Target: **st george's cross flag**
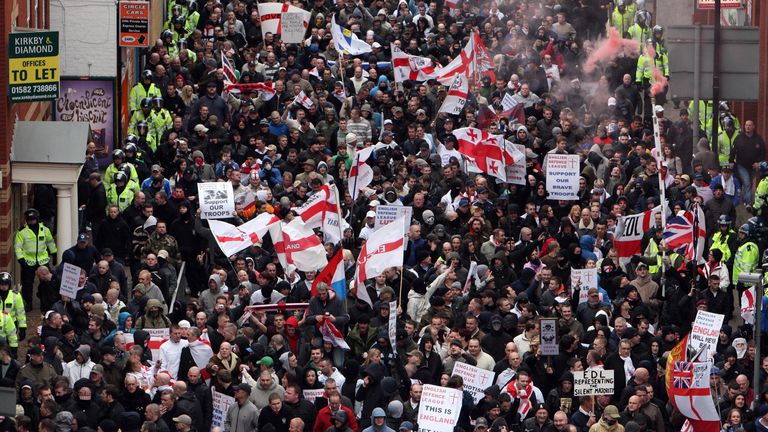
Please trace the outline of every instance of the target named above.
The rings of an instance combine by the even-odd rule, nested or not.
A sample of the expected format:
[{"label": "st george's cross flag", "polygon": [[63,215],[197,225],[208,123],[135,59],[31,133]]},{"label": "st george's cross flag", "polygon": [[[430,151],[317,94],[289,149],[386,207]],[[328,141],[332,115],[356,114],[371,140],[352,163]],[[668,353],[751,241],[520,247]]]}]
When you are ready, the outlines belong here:
[{"label": "st george's cross flag", "polygon": [[313,230],[305,225],[301,218],[296,218],[288,223],[281,222],[270,226],[269,232],[279,261],[288,274],[294,269],[301,271],[316,271],[324,268],[327,264],[326,252],[320,240]]},{"label": "st george's cross flag", "polygon": [[224,90],[234,93],[252,93],[254,92],[259,94],[264,101],[269,101],[275,96],[276,92],[271,81],[266,81],[262,83],[229,83],[224,85]]},{"label": "st george's cross flag", "polygon": [[720,417],[714,404],[709,383],[709,377],[712,364],[706,361],[688,361],[687,354],[688,336],[685,336],[670,352],[666,366],[665,383],[670,402],[690,423],[696,432],[720,432]]},{"label": "st george's cross flag", "polygon": [[298,104],[308,109],[312,107],[314,103],[311,98],[310,98],[305,94],[303,90],[299,92],[299,93],[295,98],[293,102]]},{"label": "st george's cross flag", "polygon": [[303,206],[295,210],[308,227],[313,229],[318,228],[322,228],[325,242],[331,242],[335,244],[340,242],[342,230],[340,227],[346,228],[348,225],[339,214],[339,208],[337,204],[338,196],[338,191],[335,184],[325,184],[316,192],[311,195]]},{"label": "st george's cross flag", "polygon": [[422,82],[434,78],[438,75],[438,71],[433,63],[431,59],[427,58],[408,54],[395,45],[391,44],[392,64],[395,82],[400,83],[407,81],[415,81]]},{"label": "st george's cross flag", "polygon": [[372,233],[362,247],[357,260],[357,266],[355,278],[356,295],[358,299],[364,301],[373,307],[373,302],[368,293],[364,282],[381,274],[389,267],[402,267],[404,256],[404,240],[403,233],[406,227],[406,221],[404,216],[392,222],[381,227]]},{"label": "st george's cross flag", "polygon": [[462,74],[472,83],[475,79],[476,74],[481,76],[494,68],[493,62],[489,52],[480,38],[478,32],[473,32],[470,36],[469,40],[457,57],[452,60],[449,64],[440,69],[439,73],[436,79],[444,85],[451,85],[456,75]]},{"label": "st george's cross flag", "polygon": [[296,18],[296,24],[300,18],[304,31],[308,26],[311,16],[311,12],[287,3],[273,2],[257,4],[261,22],[262,37],[265,37],[266,33],[281,34],[281,40],[286,43],[301,43],[304,35],[299,27],[293,28],[286,24],[285,32],[283,26],[285,17],[288,15],[289,19]]},{"label": "st george's cross flag", "polygon": [[373,181],[373,170],[366,162],[369,158],[374,150],[374,147],[368,147],[357,150],[353,158],[353,162],[348,179],[348,190],[353,200],[356,200],[361,189],[366,187]]},{"label": "st george's cross flag", "polygon": [[279,218],[269,213],[263,213],[238,227],[231,224],[217,220],[209,220],[209,226],[216,242],[226,256],[230,256],[260,241],[268,231],[270,226],[279,222]]},{"label": "st george's cross flag", "polygon": [[351,349],[345,340],[344,334],[337,329],[332,322],[327,319],[323,319],[322,321],[317,323],[316,325],[320,331],[323,337],[323,341],[330,342],[334,346],[347,350]]},{"label": "st george's cross flag", "polygon": [[506,173],[506,165],[513,165],[520,160],[524,160],[525,156],[512,146],[507,146],[502,135],[492,135],[488,132],[480,129],[469,127],[457,129],[453,131],[453,135],[457,138],[459,146],[458,151],[468,159],[469,163],[482,172],[495,177],[503,182],[507,182]]}]

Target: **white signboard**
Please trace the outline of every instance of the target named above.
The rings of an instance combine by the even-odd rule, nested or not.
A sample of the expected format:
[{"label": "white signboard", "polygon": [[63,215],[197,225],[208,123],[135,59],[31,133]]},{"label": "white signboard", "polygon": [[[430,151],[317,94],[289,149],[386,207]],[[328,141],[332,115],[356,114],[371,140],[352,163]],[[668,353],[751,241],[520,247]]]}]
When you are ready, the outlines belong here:
[{"label": "white signboard", "polygon": [[695,319],[688,341],[688,347],[695,352],[700,351],[705,345],[708,352],[707,358],[712,360],[716,352],[718,338],[721,327],[724,320],[724,315],[699,310]]},{"label": "white signboard", "polygon": [[[522,158],[513,164],[505,166],[507,179],[507,183],[519,185],[526,185],[526,158]],[[526,153],[526,149],[524,145],[510,143],[509,141],[506,141],[506,146],[510,146],[514,148],[524,155]],[[509,150],[510,154],[513,151]]]},{"label": "white signboard", "polygon": [[213,388],[211,389],[212,395],[212,405],[213,409],[212,416],[212,427],[224,427],[228,410],[232,405],[236,403],[235,398],[218,392]]},{"label": "white signboard", "polygon": [[559,354],[559,346],[557,337],[558,329],[558,320],[555,318],[542,318],[540,321],[540,349],[542,355],[555,356]]},{"label": "white signboard", "polygon": [[573,291],[579,290],[579,304],[582,303],[587,302],[589,289],[593,288],[598,289],[597,278],[597,268],[592,268],[590,269],[571,269],[571,287]]},{"label": "white signboard", "polygon": [[300,43],[304,41],[304,36],[306,32],[306,29],[304,25],[304,14],[295,12],[286,12],[282,14],[281,23],[281,40],[286,43]]},{"label": "white signboard", "polygon": [[396,341],[396,333],[397,329],[396,325],[397,313],[397,301],[390,301],[389,304],[389,313],[388,332],[390,343],[393,348],[397,346]]},{"label": "white signboard", "polygon": [[578,155],[562,154],[548,154],[546,158],[545,170],[546,172],[546,190],[549,194],[548,199],[553,200],[577,200],[579,189],[580,162]]},{"label": "white signboard", "polygon": [[319,389],[304,389],[303,391],[303,395],[304,399],[308,400],[309,402],[314,403],[315,399],[319,398],[323,398],[325,394],[325,390],[326,389],[323,388]]},{"label": "white signboard", "polygon": [[494,372],[483,369],[461,362],[455,362],[452,375],[462,377],[464,382],[464,389],[468,391],[472,394],[475,403],[478,403],[484,396],[484,391],[493,384]]},{"label": "white signboard", "polygon": [[235,213],[234,194],[232,184],[228,182],[209,182],[205,183],[198,183],[198,194],[200,202],[201,214],[201,219],[224,219],[232,217]]},{"label": "white signboard", "polygon": [[404,237],[407,242],[407,234],[410,227],[410,222],[412,218],[413,210],[411,206],[383,205],[376,206],[376,215],[374,229],[377,230],[381,227],[390,223],[404,216],[407,222],[404,227]]},{"label": "white signboard", "polygon": [[614,370],[596,369],[598,370],[589,370],[573,372],[574,378],[574,397],[592,395],[610,395],[614,394]]},{"label": "white signboard", "polygon": [[64,263],[63,271],[61,281],[59,294],[69,297],[70,299],[74,299],[79,289],[79,281],[81,270],[78,266],[68,263]]},{"label": "white signboard", "polygon": [[453,432],[456,425],[457,425],[462,403],[463,394],[460,390],[432,385],[424,385],[417,418],[420,432]]}]

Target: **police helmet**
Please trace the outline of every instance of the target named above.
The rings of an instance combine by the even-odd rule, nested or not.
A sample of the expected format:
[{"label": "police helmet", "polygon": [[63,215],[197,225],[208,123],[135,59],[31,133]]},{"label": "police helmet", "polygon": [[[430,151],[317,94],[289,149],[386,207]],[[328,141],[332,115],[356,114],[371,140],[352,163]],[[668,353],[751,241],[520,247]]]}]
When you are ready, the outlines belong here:
[{"label": "police helmet", "polygon": [[137,124],[137,129],[141,135],[142,135],[148,132],[149,128],[147,122],[143,121]]},{"label": "police helmet", "polygon": [[718,220],[718,224],[721,225],[730,225],[732,222],[731,218],[727,215],[725,214],[723,214],[719,216]]},{"label": "police helmet", "polygon": [[129,134],[125,140],[125,143],[128,144],[137,144],[139,140],[139,139],[136,135],[132,134]]},{"label": "police helmet", "polygon": [[766,161],[761,161],[759,165],[759,168],[761,175],[765,175],[768,174],[768,162]]},{"label": "police helmet", "polygon": [[743,233],[747,236],[749,236],[751,235],[753,231],[753,227],[751,224],[747,223],[745,224],[743,224],[739,229],[739,233]]},{"label": "police helmet", "polygon": [[144,70],[142,73],[142,80],[148,79],[152,79],[153,77],[151,70]]},{"label": "police helmet", "polygon": [[164,30],[161,34],[161,38],[164,42],[167,39],[172,39],[173,37],[173,33],[169,30]]},{"label": "police helmet", "polygon": [[176,5],[187,5],[187,0],[175,0]]},{"label": "police helmet", "polygon": [[193,0],[189,2],[188,9],[189,13],[194,12],[197,10],[197,2]]},{"label": "police helmet", "polygon": [[154,107],[161,108],[163,105],[163,98],[160,96],[154,96],[152,99],[152,103]]},{"label": "police helmet", "polygon": [[128,177],[126,178],[131,178],[133,173],[132,166],[126,163],[121,165],[120,170],[122,172]]},{"label": "police helmet", "polygon": [[112,156],[113,160],[115,159],[119,159],[123,160],[125,159],[125,155],[124,151],[120,149],[117,149],[112,152]]},{"label": "police helmet", "polygon": [[725,101],[721,101],[718,106],[720,111],[730,111],[728,103]]},{"label": "police helmet", "polygon": [[31,219],[39,220],[40,216],[39,211],[33,208],[29,208],[24,214],[25,219],[28,220],[33,220]]},{"label": "police helmet", "polygon": [[151,99],[149,98],[143,98],[140,103],[140,106],[142,109],[151,107]]},{"label": "police helmet", "polygon": [[653,33],[656,34],[658,33],[659,34],[663,33],[663,27],[659,25],[657,25],[653,27]]},{"label": "police helmet", "polygon": [[114,176],[114,181],[115,183],[120,182],[127,183],[128,178],[124,172],[120,171],[118,171]]},{"label": "police helmet", "polygon": [[13,278],[11,274],[7,272],[0,272],[0,285],[9,285],[9,286],[13,284]]},{"label": "police helmet", "polygon": [[177,16],[179,17],[174,18],[174,24],[178,24],[182,26],[186,25],[186,21],[185,17],[181,16]]},{"label": "police helmet", "polygon": [[642,11],[637,11],[635,15],[635,22],[647,22],[649,21],[648,16],[648,12],[644,11],[640,10]]},{"label": "police helmet", "polygon": [[129,143],[124,147],[124,151],[127,153],[131,153],[136,154],[138,151],[137,145],[133,143]]}]

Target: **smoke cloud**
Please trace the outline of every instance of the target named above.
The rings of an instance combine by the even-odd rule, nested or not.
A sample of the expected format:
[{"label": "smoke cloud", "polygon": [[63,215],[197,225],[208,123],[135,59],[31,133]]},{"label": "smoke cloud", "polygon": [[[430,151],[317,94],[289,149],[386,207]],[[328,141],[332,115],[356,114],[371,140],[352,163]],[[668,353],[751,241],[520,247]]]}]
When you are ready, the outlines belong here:
[{"label": "smoke cloud", "polygon": [[609,37],[600,42],[597,47],[588,58],[585,63],[583,68],[586,73],[592,73],[595,69],[597,64],[611,60],[621,55],[638,57],[640,52],[640,43],[634,40],[628,39],[623,39],[615,28],[609,28]]}]

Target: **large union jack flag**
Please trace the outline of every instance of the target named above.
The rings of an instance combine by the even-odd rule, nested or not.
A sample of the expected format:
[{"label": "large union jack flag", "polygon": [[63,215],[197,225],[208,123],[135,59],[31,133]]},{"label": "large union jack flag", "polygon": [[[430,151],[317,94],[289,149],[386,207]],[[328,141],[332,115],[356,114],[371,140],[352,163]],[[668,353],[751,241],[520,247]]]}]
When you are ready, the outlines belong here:
[{"label": "large union jack flag", "polygon": [[680,388],[687,389],[692,387],[694,375],[693,366],[693,362],[689,362],[677,361],[674,365],[672,376],[674,388]]},{"label": "large union jack flag", "polygon": [[[706,230],[704,224],[704,219],[701,215],[701,211],[697,208],[693,212],[689,211],[680,211],[674,216],[668,219],[663,235],[667,247],[684,256],[689,260],[700,259],[703,252],[703,246],[706,241]],[[698,236],[697,243],[697,248],[694,248],[694,227],[696,227]]]}]

